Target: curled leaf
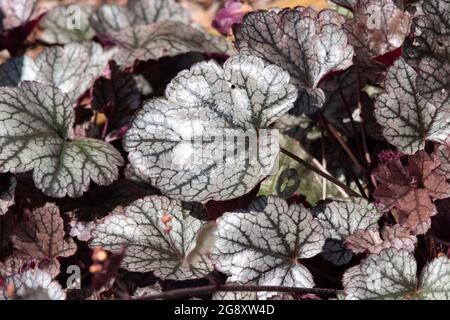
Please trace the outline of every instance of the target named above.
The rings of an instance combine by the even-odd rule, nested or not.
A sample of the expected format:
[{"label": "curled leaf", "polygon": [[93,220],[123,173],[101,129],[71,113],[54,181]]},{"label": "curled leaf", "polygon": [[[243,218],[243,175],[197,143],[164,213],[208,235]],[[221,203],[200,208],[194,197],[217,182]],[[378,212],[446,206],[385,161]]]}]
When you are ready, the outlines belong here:
[{"label": "curled leaf", "polygon": [[230,35],[232,31],[232,27],[233,25],[241,22],[244,16],[249,10],[250,8],[246,5],[240,0],[227,0],[224,5],[224,7],[219,10],[216,14],[212,23],[212,26],[222,34],[225,35]]},{"label": "curled leaf", "polygon": [[284,199],[288,199],[295,193],[298,188],[300,184],[300,178],[298,173],[296,169],[289,168],[283,171],[280,175],[277,182],[276,189],[278,196]]},{"label": "curled leaf", "polygon": [[37,71],[37,67],[34,62],[30,57],[24,55],[24,56],[15,57],[7,60],[6,62],[0,65],[0,86],[12,86],[10,87],[18,86],[20,82],[25,81],[31,81],[35,79]]}]

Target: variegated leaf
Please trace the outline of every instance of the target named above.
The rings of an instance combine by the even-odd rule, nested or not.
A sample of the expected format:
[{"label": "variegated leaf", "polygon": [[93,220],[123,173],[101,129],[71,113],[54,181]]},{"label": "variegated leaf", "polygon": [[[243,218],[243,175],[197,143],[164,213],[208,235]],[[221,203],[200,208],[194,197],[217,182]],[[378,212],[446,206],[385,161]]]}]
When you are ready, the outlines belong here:
[{"label": "variegated leaf", "polygon": [[[200,63],[187,70],[181,72],[166,88],[166,98],[148,101],[135,118],[125,137],[124,146],[129,153],[128,157],[133,167],[167,195],[189,201],[223,200],[236,198],[252,190],[273,169],[278,156],[279,149],[276,130],[268,130],[268,126],[291,108],[296,98],[296,90],[289,82],[289,75],[277,66],[264,64],[261,59],[251,56],[238,55],[231,58],[221,67],[213,61]],[[246,136],[249,141],[248,146],[245,142]]]},{"label": "variegated leaf", "polygon": [[88,187],[91,180],[99,185],[108,185],[118,177],[118,167],[124,163],[120,153],[110,145],[98,140],[85,138],[72,141],[68,141],[67,137],[74,120],[73,106],[68,96],[64,94],[57,88],[35,82],[24,82],[17,88],[1,87],[0,92],[0,172],[20,173],[33,170],[33,178],[36,186],[48,195],[55,197],[63,197],[67,195],[74,197],[80,196]]},{"label": "variegated leaf", "polygon": [[347,270],[343,278],[344,290],[346,299],[366,299],[389,300],[398,299],[402,300],[419,299],[450,299],[450,260],[446,257],[439,257],[430,262],[422,271],[417,280],[417,264],[412,253],[406,251],[393,249],[387,249],[378,254],[372,254],[362,261],[361,264]]},{"label": "variegated leaf", "polygon": [[[66,300],[66,293],[57,282],[52,279],[51,275],[44,271],[37,269],[35,270],[28,270],[22,273],[16,274],[6,277],[2,291],[0,291],[0,300]],[[13,290],[12,295],[6,288],[12,288]]]},{"label": "variegated leaf", "polygon": [[127,208],[124,214],[112,214],[94,229],[94,237],[91,243],[91,247],[100,246],[106,250],[115,251],[125,250],[125,255],[121,266],[129,271],[140,272],[154,271],[156,275],[164,279],[182,280],[198,278],[203,276],[212,271],[212,266],[207,256],[197,249],[203,244],[197,242],[197,237],[205,223],[191,216],[189,210],[179,201],[172,200],[161,196],[150,196],[136,201]]},{"label": "variegated leaf", "polygon": [[28,219],[17,226],[13,235],[13,245],[19,252],[21,256],[40,261],[49,261],[52,265],[51,271],[46,270],[54,277],[59,273],[59,266],[58,257],[68,257],[74,254],[77,249],[76,245],[70,237],[65,237],[63,220],[60,216],[59,208],[54,204],[48,202],[45,206],[34,210]]},{"label": "variegated leaf", "polygon": [[353,47],[347,43],[347,36],[342,28],[345,18],[333,10],[325,10],[318,13],[311,8],[299,7],[292,9],[250,12],[244,19],[241,25],[235,27],[234,32],[236,39],[236,45],[241,53],[255,55],[288,71],[299,91],[299,99],[293,112],[297,114],[312,113],[322,106],[325,101],[324,93],[318,86],[320,80],[329,72],[346,69],[352,64],[353,52]]},{"label": "variegated leaf", "polygon": [[[306,208],[296,205],[288,206],[285,200],[273,197],[263,198],[255,199],[248,212],[228,212],[217,220],[216,243],[212,252],[212,256],[218,270],[230,275],[229,281],[246,284],[290,286],[301,287],[314,287],[313,277],[306,267],[302,265],[301,259],[313,257],[321,252],[325,239],[321,225]],[[270,297],[271,293],[260,292],[257,297],[262,298]]]},{"label": "variegated leaf", "polygon": [[43,30],[39,37],[40,40],[50,44],[65,44],[75,42],[81,42],[90,40],[94,37],[95,33],[89,22],[89,18],[95,9],[91,6],[83,5],[68,5],[66,6],[58,6],[46,13],[46,14],[40,22],[39,27]]},{"label": "variegated leaf", "polygon": [[396,61],[393,66],[389,68],[386,83],[386,92],[377,98],[375,112],[376,118],[379,124],[384,127],[383,133],[386,139],[404,153],[412,154],[419,150],[424,148],[425,142],[429,137],[448,127],[450,119],[450,107],[436,101],[431,101],[424,98],[419,91],[416,84],[417,78],[416,71],[401,58]]}]

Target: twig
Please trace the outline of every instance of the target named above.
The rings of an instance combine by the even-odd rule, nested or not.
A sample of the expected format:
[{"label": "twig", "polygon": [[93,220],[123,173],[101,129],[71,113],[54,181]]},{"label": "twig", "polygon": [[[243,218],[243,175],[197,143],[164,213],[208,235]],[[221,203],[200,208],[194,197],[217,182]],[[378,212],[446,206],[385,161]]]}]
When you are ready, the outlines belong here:
[{"label": "twig", "polygon": [[166,300],[170,300],[188,298],[199,296],[209,295],[218,292],[282,292],[304,294],[314,294],[327,297],[336,296],[339,292],[339,290],[322,288],[303,288],[295,287],[273,286],[244,285],[232,284],[226,284],[224,285],[211,285],[193,288],[185,288],[172,290],[152,295],[136,298],[138,300],[156,300],[161,299]]},{"label": "twig", "polygon": [[310,164],[306,161],[300,158],[294,154],[287,150],[283,148],[280,148],[281,152],[296,161],[303,166],[308,169],[325,178],[334,184],[338,186],[344,190],[350,195],[352,196],[361,197],[361,195],[354,191],[349,187],[332,176],[322,171],[316,167]]}]

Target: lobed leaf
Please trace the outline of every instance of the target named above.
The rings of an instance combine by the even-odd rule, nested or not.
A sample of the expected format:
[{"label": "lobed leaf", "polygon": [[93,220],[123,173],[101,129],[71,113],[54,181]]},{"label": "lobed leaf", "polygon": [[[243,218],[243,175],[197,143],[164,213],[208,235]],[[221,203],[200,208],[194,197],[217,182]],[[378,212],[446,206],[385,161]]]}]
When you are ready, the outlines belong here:
[{"label": "lobed leaf", "polygon": [[127,208],[124,214],[112,214],[94,229],[94,237],[90,245],[91,247],[100,246],[106,250],[113,251],[120,251],[125,248],[125,255],[122,262],[122,267],[132,272],[145,272],[154,271],[155,274],[163,279],[183,280],[201,277],[212,271],[211,264],[206,256],[196,248],[202,244],[197,242],[197,237],[205,223],[196,219],[189,215],[189,210],[179,201],[173,200],[160,196],[150,196],[136,201]]},{"label": "lobed leaf", "polygon": [[0,141],[0,172],[20,173],[33,170],[33,178],[36,186],[46,194],[55,197],[63,197],[67,194],[71,197],[79,197],[87,189],[91,180],[100,185],[106,185],[112,183],[118,176],[118,167],[124,163],[120,153],[110,145],[101,141],[87,138],[70,141],[67,138],[74,119],[72,104],[68,96],[64,94],[57,88],[35,82],[22,82],[20,86],[16,88],[0,87]]},{"label": "lobed leaf", "polygon": [[[188,201],[226,200],[238,197],[251,191],[274,167],[279,151],[276,131],[266,129],[269,125],[290,109],[296,98],[296,92],[293,86],[289,84],[289,75],[278,67],[273,65],[266,65],[261,59],[251,56],[236,55],[225,62],[223,68],[213,61],[196,64],[191,69],[180,72],[166,88],[166,98],[160,98],[149,101],[136,116],[124,139],[124,147],[129,153],[128,158],[135,169],[148,179],[166,195]],[[250,142],[246,145],[247,137]]]},{"label": "lobed leaf", "polygon": [[89,19],[94,10],[93,6],[83,5],[84,6],[76,5],[68,5],[66,6],[58,6],[47,12],[39,24],[39,26],[43,32],[39,35],[39,39],[50,44],[66,44],[74,42],[90,41],[95,35],[95,31],[90,24]]},{"label": "lobed leaf", "polygon": [[318,13],[310,8],[298,7],[294,9],[290,9],[252,12],[245,16],[241,25],[234,28],[237,48],[242,54],[255,55],[271,63],[276,64],[290,73],[293,83],[299,89],[299,100],[294,111],[296,114],[311,113],[321,107],[325,101],[324,92],[318,88],[319,81],[329,72],[347,69],[352,64],[353,50],[342,27],[346,19],[333,10],[325,10]]},{"label": "lobed leaf", "polygon": [[[298,287],[314,287],[313,277],[306,267],[301,264],[300,259],[310,258],[320,253],[325,241],[321,225],[306,208],[296,205],[288,206],[284,199],[272,197],[255,199],[248,212],[228,212],[217,220],[216,243],[212,252],[212,257],[218,270],[230,275],[229,281],[245,284],[293,286]],[[265,298],[270,297],[270,293],[262,292],[258,294],[258,298]]]},{"label": "lobed leaf", "polygon": [[448,258],[443,256],[435,259],[426,266],[422,271],[418,280],[416,276],[417,268],[417,264],[412,253],[406,251],[393,249],[387,249],[378,254],[374,254],[369,256],[358,265],[347,270],[343,278],[344,290],[346,299],[367,299],[386,300],[399,299],[403,300],[408,299],[450,299],[449,277],[450,263]]},{"label": "lobed leaf", "polygon": [[367,59],[383,55],[402,46],[410,30],[412,18],[410,13],[403,10],[403,2],[396,0],[361,0],[356,2],[353,8],[353,19],[349,20],[344,24],[344,28],[347,33],[349,43],[354,46],[359,59]]},{"label": "lobed leaf", "polygon": [[375,112],[376,118],[379,124],[384,127],[383,133],[388,142],[394,145],[401,151],[408,154],[412,154],[419,150],[424,148],[427,139],[449,125],[448,121],[449,117],[450,107],[436,101],[430,101],[423,97],[416,84],[417,79],[417,75],[414,69],[410,66],[401,58],[396,61],[393,66],[388,69],[386,84],[386,93],[379,96],[376,101]]},{"label": "lobed leaf", "polygon": [[102,5],[91,18],[91,23],[96,31],[117,45],[119,50],[114,59],[123,67],[131,66],[137,60],[145,61],[152,59],[156,60],[165,56],[173,56],[191,51],[200,52],[226,52],[231,50],[225,39],[213,36],[200,29],[192,27],[190,23],[190,18],[186,10],[172,0],[168,1],[162,0],[153,1],[145,0],[134,0],[128,2],[127,7],[116,5]]},{"label": "lobed leaf", "polygon": [[[44,271],[37,269],[35,270],[28,270],[22,273],[16,274],[6,277],[4,285],[3,291],[0,291],[0,300],[66,300],[66,293],[57,282],[52,279],[51,275]],[[9,295],[6,288],[14,288],[13,296]]]},{"label": "lobed leaf", "polygon": [[2,32],[13,29],[19,27],[36,18],[38,11],[38,5],[37,0],[2,0],[0,3],[0,20],[1,18],[0,31]]},{"label": "lobed leaf", "polygon": [[415,249],[415,244],[417,243],[417,239],[411,232],[409,228],[398,225],[391,226],[393,227],[388,226],[384,227],[381,232],[381,237],[379,232],[375,230],[365,230],[361,229],[357,230],[351,235],[346,238],[345,245],[355,253],[364,253],[366,252],[379,254],[383,249],[392,248],[413,252]]},{"label": "lobed leaf", "polygon": [[47,203],[46,205],[33,211],[28,220],[21,223],[16,227],[12,238],[13,246],[19,251],[19,255],[35,260],[41,261],[45,261],[51,265],[50,270],[45,270],[54,277],[59,274],[60,265],[57,259],[59,257],[68,257],[76,253],[77,247],[72,238],[66,238],[65,236],[63,219],[61,218],[59,209],[55,204]]},{"label": "lobed leaf", "polygon": [[359,229],[364,229],[377,230],[378,228],[377,222],[381,218],[382,213],[378,211],[374,205],[362,198],[350,198],[342,200],[336,200],[326,204],[319,206],[315,209],[317,218],[323,226],[326,237],[330,239],[343,240],[348,236],[352,234]]},{"label": "lobed leaf", "polygon": [[404,166],[400,159],[393,160],[386,164],[380,164],[373,174],[380,183],[377,187],[373,194],[375,199],[379,202],[382,210],[388,211],[394,208],[400,211],[393,213],[399,223],[406,226],[417,233],[423,233],[427,231],[431,223],[431,216],[435,215],[437,211],[431,199],[442,199],[447,198],[450,194],[450,186],[446,180],[445,176],[439,168],[440,162],[438,158],[434,155],[429,155],[424,151],[419,151],[412,156],[408,157],[408,165]]}]

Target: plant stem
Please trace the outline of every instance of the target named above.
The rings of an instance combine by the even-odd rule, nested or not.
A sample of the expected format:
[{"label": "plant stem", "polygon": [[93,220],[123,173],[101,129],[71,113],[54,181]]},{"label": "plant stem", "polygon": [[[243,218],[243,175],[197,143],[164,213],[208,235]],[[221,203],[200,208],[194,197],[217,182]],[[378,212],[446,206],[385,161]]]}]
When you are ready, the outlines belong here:
[{"label": "plant stem", "polygon": [[354,164],[360,171],[365,172],[365,169],[361,164],[348,145],[342,138],[342,137],[338,131],[329,123],[328,122],[321,112],[319,112],[320,120],[323,126],[330,135],[335,138]]},{"label": "plant stem", "polygon": [[361,195],[354,191],[349,187],[332,176],[322,171],[313,165],[310,164],[306,161],[300,158],[294,154],[287,150],[283,148],[280,148],[281,152],[296,161],[303,166],[308,169],[325,178],[334,184],[338,186],[344,190],[350,195],[353,196],[360,197]]},{"label": "plant stem", "polygon": [[234,284],[226,284],[224,285],[211,285],[193,288],[185,288],[172,290],[152,295],[136,298],[139,300],[151,300],[166,299],[170,300],[177,299],[184,299],[197,296],[208,295],[218,292],[281,292],[307,294],[316,294],[322,296],[336,296],[339,292],[339,290],[322,288],[303,288],[295,287],[273,286],[244,285]]},{"label": "plant stem", "polygon": [[[366,169],[362,166],[348,145],[344,140],[340,134],[327,120],[320,110],[319,112],[319,116],[322,126],[326,129],[329,134],[335,138],[341,147],[351,159],[353,163],[361,172],[366,173]],[[361,196],[367,199],[368,198],[356,174],[350,165],[346,167],[352,176],[361,194]]]},{"label": "plant stem", "polygon": [[[349,117],[351,125],[355,138],[358,150],[360,154],[361,155],[362,155],[364,160],[365,160],[363,151],[360,140],[358,138],[358,131],[352,114],[351,109],[343,92],[341,87],[339,87],[339,93],[344,106],[348,117]],[[366,171],[367,169],[367,163],[366,165]]]}]

